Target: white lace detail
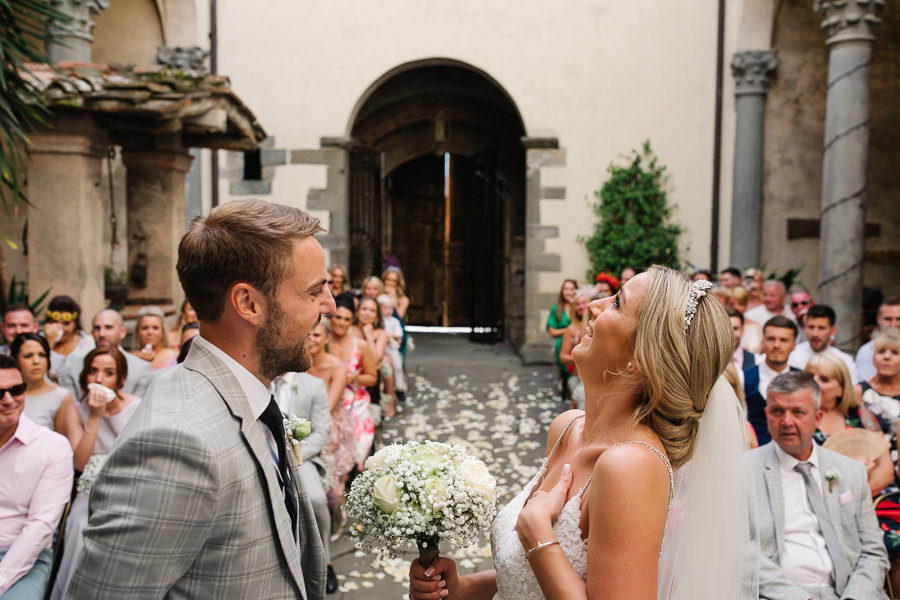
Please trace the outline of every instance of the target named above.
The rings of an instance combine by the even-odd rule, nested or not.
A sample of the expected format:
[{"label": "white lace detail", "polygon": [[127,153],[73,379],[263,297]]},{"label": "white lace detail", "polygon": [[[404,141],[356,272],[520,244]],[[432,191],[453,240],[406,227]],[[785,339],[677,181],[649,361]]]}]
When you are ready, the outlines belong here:
[{"label": "white lace detail", "polygon": [[[519,514],[546,472],[549,461],[568,429],[582,415],[570,421],[543,462],[539,470],[519,494],[514,497],[495,517],[491,531],[491,544],[498,591],[493,600],[541,600],[543,595],[533,571],[524,556],[524,552],[515,529]],[[560,547],[580,578],[586,581],[587,567],[587,539],[582,539],[581,520],[581,502],[583,494],[591,481],[590,477],[579,492],[565,503],[553,528]],[[644,442],[634,441],[615,444],[640,443],[653,449],[665,462],[670,474],[670,503],[672,491],[672,471],[670,463],[659,450]]]}]

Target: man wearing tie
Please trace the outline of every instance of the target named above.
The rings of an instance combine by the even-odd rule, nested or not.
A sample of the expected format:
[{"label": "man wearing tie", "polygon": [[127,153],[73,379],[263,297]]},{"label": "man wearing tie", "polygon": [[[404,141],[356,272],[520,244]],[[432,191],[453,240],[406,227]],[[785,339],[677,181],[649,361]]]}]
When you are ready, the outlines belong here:
[{"label": "man wearing tie", "polygon": [[886,599],[883,588],[888,565],[886,552],[871,500],[865,465],[813,444],[812,437],[822,416],[820,390],[812,377],[803,372],[792,371],[777,375],[768,386],[766,414],[773,441],[747,454],[749,493],[756,494],[756,510],[751,510],[751,535],[759,552],[759,597],[765,599],[789,600]]},{"label": "man wearing tie", "polygon": [[320,230],[318,220],[296,209],[258,201],[240,201],[217,207],[205,218],[196,219],[179,245],[177,271],[184,291],[199,316],[200,332],[184,363],[159,375],[140,408],[126,426],[90,492],[90,519],[84,534],[84,548],[66,598],[93,600],[131,598],[325,598],[325,558],[312,507],[299,479],[293,453],[287,450],[280,410],[267,389],[273,378],[287,371],[305,371],[312,361],[305,344],[307,334],[335,305],[326,283],[324,252],[313,236]]}]

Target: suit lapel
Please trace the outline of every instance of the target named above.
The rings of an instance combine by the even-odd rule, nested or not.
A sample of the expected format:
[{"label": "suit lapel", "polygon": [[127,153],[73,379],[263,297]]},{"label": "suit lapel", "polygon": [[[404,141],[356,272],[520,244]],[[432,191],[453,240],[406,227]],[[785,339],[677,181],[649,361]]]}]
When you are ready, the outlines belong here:
[{"label": "suit lapel", "polygon": [[277,533],[289,568],[304,598],[306,597],[305,583],[298,558],[299,551],[284,502],[280,484],[278,471],[273,462],[265,436],[256,418],[252,415],[249,404],[241,387],[237,380],[225,364],[201,345],[194,343],[183,366],[202,374],[214,386],[233,415],[241,421],[241,432],[266,480],[265,493],[274,513]]},{"label": "suit lapel", "polygon": [[774,449],[775,442],[770,442],[767,446],[764,476],[767,488],[767,494],[773,518],[776,551],[779,560],[783,553],[785,518],[780,463]]}]

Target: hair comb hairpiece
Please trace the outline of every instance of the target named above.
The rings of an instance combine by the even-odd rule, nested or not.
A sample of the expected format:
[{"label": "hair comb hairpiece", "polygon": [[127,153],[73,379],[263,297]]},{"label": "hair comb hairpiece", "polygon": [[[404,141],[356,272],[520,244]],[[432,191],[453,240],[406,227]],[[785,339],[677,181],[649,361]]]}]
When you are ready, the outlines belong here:
[{"label": "hair comb hairpiece", "polygon": [[706,295],[708,290],[714,287],[713,283],[707,280],[700,279],[692,283],[688,301],[685,312],[684,323],[685,332],[688,329],[697,311],[697,308],[700,298]]}]

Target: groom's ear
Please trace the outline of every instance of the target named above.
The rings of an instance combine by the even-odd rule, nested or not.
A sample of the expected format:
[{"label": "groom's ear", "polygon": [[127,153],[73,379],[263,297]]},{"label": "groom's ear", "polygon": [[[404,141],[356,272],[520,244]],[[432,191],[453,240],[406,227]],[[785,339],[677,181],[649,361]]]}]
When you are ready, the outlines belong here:
[{"label": "groom's ear", "polygon": [[232,309],[240,319],[257,328],[261,326],[264,320],[267,306],[265,299],[261,293],[250,284],[245,282],[238,282],[231,286],[228,291],[226,298],[226,309]]}]

